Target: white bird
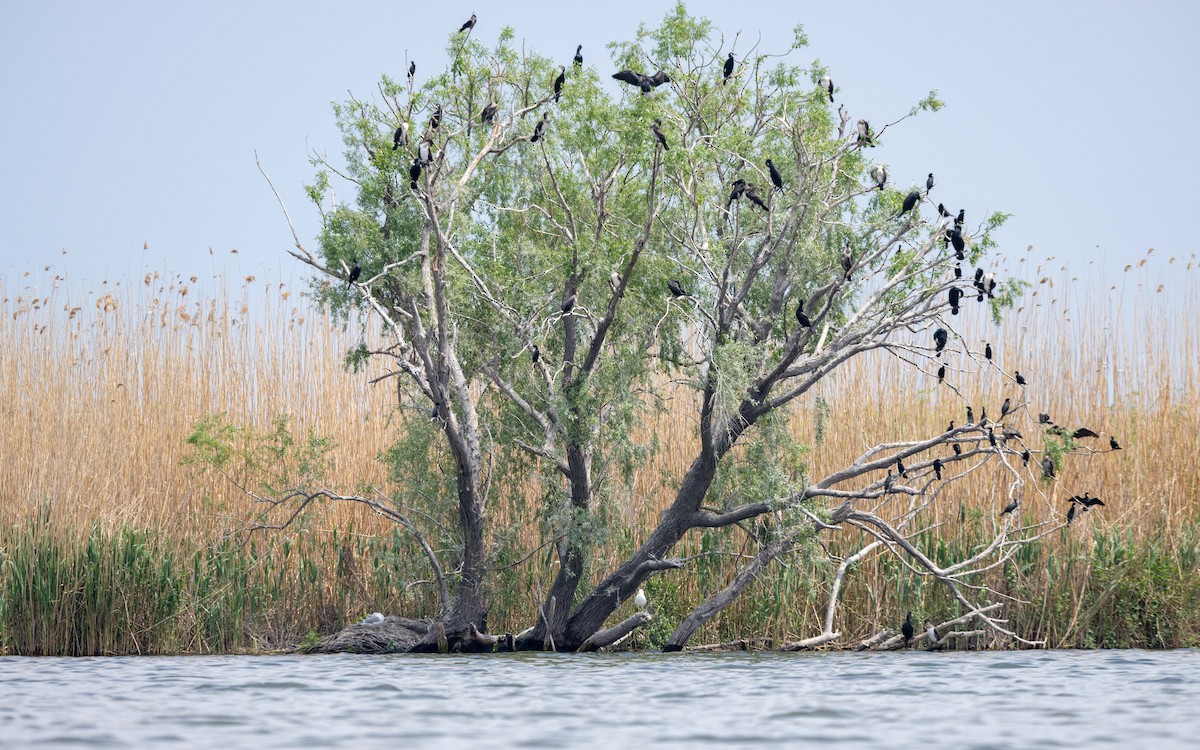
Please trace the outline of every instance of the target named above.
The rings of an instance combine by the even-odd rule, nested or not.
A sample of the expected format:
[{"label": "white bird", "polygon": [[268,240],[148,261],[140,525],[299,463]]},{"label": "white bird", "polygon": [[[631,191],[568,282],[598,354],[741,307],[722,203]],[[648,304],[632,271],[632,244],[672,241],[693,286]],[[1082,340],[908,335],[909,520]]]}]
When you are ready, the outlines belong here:
[{"label": "white bird", "polygon": [[646,607],[647,602],[647,598],[643,589],[639,588],[636,595],[635,594],[634,602],[637,607],[643,609]]},{"label": "white bird", "polygon": [[384,620],[384,615],[379,612],[373,612],[361,621],[361,624],[371,625],[379,623]]},{"label": "white bird", "polygon": [[931,644],[937,644],[939,641],[936,628],[933,624],[931,620],[927,619],[925,620],[926,632]]},{"label": "white bird", "polygon": [[619,286],[620,286],[621,278],[617,271],[612,271],[609,282],[611,288],[614,293],[618,290]]},{"label": "white bird", "polygon": [[887,181],[888,175],[886,168],[881,165],[875,165],[871,170],[870,175],[879,190],[883,189]]}]

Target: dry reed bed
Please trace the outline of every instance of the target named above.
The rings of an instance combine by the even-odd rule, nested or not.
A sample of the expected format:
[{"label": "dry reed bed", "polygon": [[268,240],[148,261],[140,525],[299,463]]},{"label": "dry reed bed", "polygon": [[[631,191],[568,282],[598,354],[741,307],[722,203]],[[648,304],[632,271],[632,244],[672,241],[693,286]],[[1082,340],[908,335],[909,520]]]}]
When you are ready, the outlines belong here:
[{"label": "dry reed bed", "polygon": [[[41,508],[63,534],[92,528],[155,527],[196,545],[242,527],[254,508],[227,483],[180,465],[185,438],[201,415],[224,411],[232,421],[265,426],[275,415],[290,414],[297,430],[334,438],[334,479],[347,488],[386,479],[376,455],[389,445],[404,417],[395,413],[395,391],[388,385],[369,386],[377,365],[355,374],[342,369],[343,354],[357,339],[314,308],[304,292],[249,277],[236,284],[223,277],[206,289],[200,281],[155,271],[136,283],[103,284],[99,291],[0,286],[0,414],[8,428],[0,432],[0,529],[18,524]],[[1028,405],[1015,422],[1036,449],[1035,413],[1047,410],[1057,422],[1118,435],[1125,451],[1073,457],[1055,489],[1031,493],[1024,512],[1040,519],[1064,511],[1063,496],[1087,489],[1110,503],[1077,527],[1132,534],[1134,539],[1173,543],[1198,517],[1200,406],[1200,292],[1192,260],[1144,261],[1122,273],[1117,286],[1101,278],[1075,280],[1063,269],[1027,268],[1028,253],[997,269],[1033,281],[1031,293],[998,329],[971,303],[953,322],[963,339],[952,343],[947,379],[962,395],[886,353],[868,355],[844,367],[798,404],[791,417],[796,434],[811,446],[811,472],[818,477],[876,442],[932,433],[963,417],[966,402],[997,415],[1003,397],[1022,395],[1009,376],[1017,368],[1029,378]],[[694,430],[678,427],[678,416],[695,410],[648,413],[645,430],[661,439],[662,449],[636,478],[635,499],[615,514],[625,522],[595,567],[607,567],[652,524],[694,452]],[[774,607],[748,597],[707,632],[713,637],[751,629],[780,638],[812,629],[819,618],[820,584],[788,565],[763,584]],[[896,573],[883,557],[868,558],[846,591],[847,609],[858,613],[848,627],[857,633],[890,621],[900,600],[911,603],[911,594],[886,592]],[[990,519],[1001,504],[1005,485],[994,475],[963,482],[939,501],[941,509]],[[378,520],[347,507],[318,508],[307,530],[310,536],[390,534]],[[497,529],[520,525],[516,543],[529,550],[540,543],[536,524],[521,521],[520,510],[500,505],[491,511]],[[728,572],[728,564],[700,580],[660,583],[658,595],[666,601],[692,599]],[[993,342],[997,365],[971,375],[964,343],[980,356],[984,340]],[[516,589],[547,579],[553,571],[538,555],[525,565]],[[496,618],[514,627],[533,612],[526,592]],[[329,591],[339,586],[337,548],[324,550],[322,582]],[[815,443],[815,400],[819,395],[832,407],[826,439]],[[404,598],[361,586],[350,612],[385,598],[394,604]],[[945,535],[969,546],[969,531],[949,527]],[[849,535],[835,541],[835,549],[851,550],[862,541]],[[1068,544],[1090,543],[1085,531],[1049,546]],[[724,542],[736,548],[743,542],[727,535]],[[1158,285],[1170,273],[1169,288]]]}]

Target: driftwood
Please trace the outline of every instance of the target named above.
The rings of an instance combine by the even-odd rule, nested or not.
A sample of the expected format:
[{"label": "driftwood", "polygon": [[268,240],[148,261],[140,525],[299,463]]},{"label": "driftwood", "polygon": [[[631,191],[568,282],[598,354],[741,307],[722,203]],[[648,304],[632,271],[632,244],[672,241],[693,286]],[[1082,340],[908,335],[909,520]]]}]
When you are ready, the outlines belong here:
[{"label": "driftwood", "polygon": [[641,611],[612,627],[600,630],[595,633],[581,644],[578,651],[583,652],[594,651],[614,645],[628,635],[636,628],[652,621],[653,617],[648,611]]},{"label": "driftwood", "polygon": [[386,616],[383,621],[371,624],[355,623],[334,634],[321,639],[315,646],[300,649],[306,653],[365,653],[372,654],[399,653],[409,651],[426,636],[429,630],[429,622],[393,616]]}]

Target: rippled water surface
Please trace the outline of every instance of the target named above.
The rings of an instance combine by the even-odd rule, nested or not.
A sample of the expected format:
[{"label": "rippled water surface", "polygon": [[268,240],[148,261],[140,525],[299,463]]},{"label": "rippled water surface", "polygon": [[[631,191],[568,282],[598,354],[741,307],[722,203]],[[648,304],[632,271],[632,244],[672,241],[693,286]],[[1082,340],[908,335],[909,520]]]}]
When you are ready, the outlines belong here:
[{"label": "rippled water surface", "polygon": [[964,748],[1059,747],[1200,747],[1200,651],[994,652],[990,653],[633,655],[335,656],[79,658],[0,658],[0,747],[439,748],[532,747],[705,747],[800,746]]}]

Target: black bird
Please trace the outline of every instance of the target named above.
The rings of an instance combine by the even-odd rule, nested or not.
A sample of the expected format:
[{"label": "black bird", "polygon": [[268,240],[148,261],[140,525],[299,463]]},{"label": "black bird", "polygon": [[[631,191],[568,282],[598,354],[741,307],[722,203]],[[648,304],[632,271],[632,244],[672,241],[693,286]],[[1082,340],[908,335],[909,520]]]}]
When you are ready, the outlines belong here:
[{"label": "black bird", "polygon": [[1075,502],[1072,500],[1066,517],[1067,521],[1066,525],[1070,526],[1075,516],[1076,508]]},{"label": "black bird", "polygon": [[902,625],[901,630],[906,645],[910,642],[914,634],[914,627],[911,618],[911,611],[906,615],[906,619]]},{"label": "black bird", "polygon": [[544,137],[544,135],[548,126],[549,112],[544,112],[542,120],[539,121],[535,127],[534,133],[531,137],[531,142],[536,142]]},{"label": "black bird", "polygon": [[901,458],[897,458],[897,473],[904,478],[908,478],[908,474],[904,465]]},{"label": "black bird", "polygon": [[730,209],[732,202],[741,198],[745,192],[747,185],[744,179],[739,178],[732,183],[731,184],[732,189],[727,204],[726,209],[727,213]]},{"label": "black bird", "polygon": [[992,274],[989,274],[986,280],[986,286],[985,291],[989,299],[990,298],[994,298],[994,291],[997,286],[997,282]]},{"label": "black bird", "polygon": [[418,189],[418,180],[420,177],[422,164],[419,158],[414,161],[409,170],[410,182],[410,188],[414,190]]},{"label": "black bird", "polygon": [[990,361],[993,357],[993,353],[992,349],[990,342],[985,344],[985,348],[984,353],[986,359]]},{"label": "black bird", "polygon": [[764,200],[758,195],[754,187],[748,185],[745,189],[744,194],[753,204],[757,206],[765,212],[770,211]]},{"label": "black bird", "polygon": [[531,351],[531,357],[532,363],[536,364],[540,358],[540,351],[539,347],[533,343]]},{"label": "black bird", "polygon": [[989,427],[988,430],[988,440],[991,447],[997,448],[997,442],[993,428]]},{"label": "black bird", "polygon": [[947,429],[948,432],[951,432],[955,430],[955,424],[954,420],[951,420]]},{"label": "black bird", "polygon": [[1043,458],[1041,465],[1042,473],[1044,479],[1053,479],[1055,476],[1055,468],[1053,460],[1048,456]]},{"label": "black bird", "polygon": [[555,100],[556,104],[560,100],[561,94],[565,80],[565,66],[560,66],[560,73],[553,83],[553,89],[555,96]]},{"label": "black bird", "polygon": [[960,444],[954,443],[952,447],[955,454],[960,456],[962,453],[962,449]]},{"label": "black bird", "polygon": [[623,70],[613,74],[612,78],[634,86],[641,86],[643,78],[647,78],[643,75],[629,70]]},{"label": "black bird", "polygon": [[495,101],[490,101],[483,109],[480,116],[481,124],[489,124],[493,122],[498,111],[498,105]]},{"label": "black bird", "polygon": [[653,89],[665,83],[671,82],[671,79],[668,74],[661,70],[660,70],[652,76],[647,77],[645,80]]},{"label": "black bird", "polygon": [[434,402],[431,412],[431,421],[436,422],[439,418],[439,412],[440,402]]},{"label": "black bird", "polygon": [[914,209],[920,200],[920,195],[919,191],[913,190],[908,193],[904,200],[900,211],[896,216],[900,216]]},{"label": "black bird", "polygon": [[688,296],[687,292],[682,287],[679,282],[673,279],[667,280],[667,286],[673,297],[679,298]]},{"label": "black bird", "polygon": [[576,67],[581,67],[583,63],[583,58],[581,53],[582,45],[578,45],[575,55],[573,59],[573,62]]},{"label": "black bird", "polygon": [[443,113],[441,105],[439,103],[435,109],[429,125],[431,130],[436,130],[441,124]]},{"label": "black bird", "polygon": [[561,309],[564,314],[570,314],[576,304],[577,298],[577,293],[571,293],[561,302]]},{"label": "black bird", "polygon": [[358,262],[356,260],[350,271],[347,283],[347,289],[358,280],[361,274],[361,268]]},{"label": "black bird", "polygon": [[1085,512],[1093,506],[1105,506],[1105,503],[1099,498],[1094,498],[1090,496],[1090,492],[1085,492],[1083,496],[1078,498],[1078,502]]},{"label": "black bird", "polygon": [[981,407],[980,424],[984,424],[988,422],[988,418],[986,412],[986,406]]},{"label": "black bird", "polygon": [[1110,439],[1109,443],[1110,445],[1110,449],[1114,451],[1122,449],[1115,437],[1110,435]]},{"label": "black bird", "polygon": [[882,165],[875,165],[870,172],[870,176],[875,183],[877,188],[881,191],[884,189],[888,178],[888,173],[886,167]]},{"label": "black bird", "polygon": [[407,139],[408,126],[406,122],[402,122],[400,126],[395,131],[393,139],[393,150],[397,150],[399,146],[406,145]]},{"label": "black bird", "polygon": [[932,465],[935,475],[938,480],[942,480],[942,473],[944,465],[941,459],[935,458]]},{"label": "black bird", "polygon": [[957,227],[948,232],[950,241],[955,250],[956,258],[961,261],[965,259],[965,241],[960,230]]},{"label": "black bird", "polygon": [[1021,456],[1023,466],[1028,466],[1028,463],[1031,457],[1030,450],[1026,449],[1022,451]]},{"label": "black bird", "polygon": [[432,147],[432,140],[426,137],[418,147],[418,161],[422,166],[430,164],[433,160]]},{"label": "black bird", "polygon": [[649,94],[652,89],[660,85],[671,81],[669,75],[660,70],[653,76],[648,76],[628,70],[622,70],[612,76],[615,79],[640,88],[643,94]]},{"label": "black bird", "polygon": [[801,298],[796,309],[795,316],[800,326],[804,328],[810,328],[812,324],[810,319],[805,312],[805,300]]},{"label": "black bird", "polygon": [[955,279],[962,279],[962,269],[961,264],[956,263],[955,268]]},{"label": "black bird", "polygon": [[933,173],[929,173],[927,178],[926,185],[926,192],[931,191],[935,184],[934,177]]},{"label": "black bird", "polygon": [[848,242],[843,249],[841,257],[841,265],[844,271],[845,279],[849,280],[851,271],[853,267],[853,257],[850,249],[850,245]]},{"label": "black bird", "polygon": [[1023,439],[1022,434],[1017,430],[1007,427],[1003,427],[1002,432],[1002,439],[1006,440],[1019,439]]},{"label": "black bird", "polygon": [[460,28],[460,32],[469,30],[474,28],[477,18],[475,14],[472,14],[469,20],[464,23]]},{"label": "black bird", "polygon": [[965,220],[965,209],[961,209],[958,213],[954,223],[956,228],[961,228]]},{"label": "black bird", "polygon": [[951,287],[948,295],[952,314],[957,315],[959,311],[959,302],[962,296],[962,291],[956,287]]},{"label": "black bird", "polygon": [[868,145],[874,148],[875,144],[868,122],[861,119],[856,122],[857,136],[857,146]]},{"label": "black bird", "polygon": [[722,85],[732,76],[735,65],[734,53],[730,52],[723,66],[723,74]]},{"label": "black bird", "polygon": [[1095,438],[1100,436],[1098,434],[1086,427],[1082,427],[1072,432],[1072,438],[1078,439],[1081,438]]},{"label": "black bird", "polygon": [[883,487],[884,485],[885,494],[890,493],[898,478],[893,473],[891,469],[888,469],[888,474],[884,481]]},{"label": "black bird", "polygon": [[410,81],[412,80],[415,75],[416,68],[415,61],[411,61],[408,70],[408,77]]},{"label": "black bird", "polygon": [[783,190],[783,184],[782,177],[770,158],[767,158],[765,163],[769,170],[770,178],[775,190],[782,192]]},{"label": "black bird", "polygon": [[974,286],[978,287],[983,277],[984,272],[982,268],[977,268],[974,274]]},{"label": "black bird", "polygon": [[1019,504],[1019,499],[1014,498],[1011,502],[1007,504],[1001,513],[1001,517],[1005,515],[1010,514],[1016,510]]},{"label": "black bird", "polygon": [[1026,386],[1028,381],[1024,378],[1019,371],[1015,371],[1015,377],[1016,383],[1020,386]]},{"label": "black bird", "polygon": [[650,128],[655,138],[662,146],[664,150],[669,150],[669,146],[665,137],[660,128],[661,124],[661,119],[655,119]]},{"label": "black bird", "polygon": [[1048,413],[1039,413],[1038,418],[1038,424],[1052,424],[1050,417]]},{"label": "black bird", "polygon": [[943,365],[939,367],[937,373],[937,377],[939,382],[944,381],[945,373],[945,366]]},{"label": "black bird", "polygon": [[827,91],[830,102],[834,102],[834,85],[830,76],[826,75],[819,80],[819,86]]},{"label": "black bird", "polygon": [[1006,398],[1001,407],[1001,419],[1003,419],[1011,409],[1011,398]]},{"label": "black bird", "polygon": [[949,217],[950,213],[947,211],[942,203],[939,203],[937,208],[938,208],[939,217],[944,218]]},{"label": "black bird", "polygon": [[966,406],[966,417],[967,415],[966,424],[974,424],[974,417],[973,410],[971,406]]},{"label": "black bird", "polygon": [[941,353],[946,347],[948,340],[948,332],[943,328],[939,328],[935,330],[933,337],[935,344],[935,353]]}]

